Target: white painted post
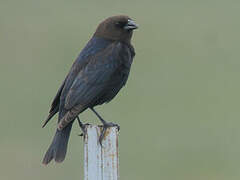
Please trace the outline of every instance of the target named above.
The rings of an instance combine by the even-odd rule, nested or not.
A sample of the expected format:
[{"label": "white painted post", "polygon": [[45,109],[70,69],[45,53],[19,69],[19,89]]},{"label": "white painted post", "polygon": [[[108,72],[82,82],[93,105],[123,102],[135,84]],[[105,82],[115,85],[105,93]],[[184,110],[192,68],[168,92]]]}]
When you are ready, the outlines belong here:
[{"label": "white painted post", "polygon": [[116,127],[112,127],[107,129],[105,136],[102,143],[102,148],[99,142],[99,138],[101,130],[101,127],[98,126],[88,125],[86,129],[86,135],[84,139],[84,180],[119,180],[119,172],[118,145],[118,131]]}]

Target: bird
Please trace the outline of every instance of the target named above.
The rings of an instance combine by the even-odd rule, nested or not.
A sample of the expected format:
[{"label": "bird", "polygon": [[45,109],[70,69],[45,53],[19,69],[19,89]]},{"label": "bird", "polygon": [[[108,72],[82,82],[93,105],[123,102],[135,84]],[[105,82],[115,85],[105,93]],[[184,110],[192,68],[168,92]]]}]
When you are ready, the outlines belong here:
[{"label": "bird", "polygon": [[120,127],[117,124],[105,121],[94,108],[95,106],[110,102],[118,93],[126,83],[129,76],[131,66],[135,55],[135,51],[131,42],[133,31],[139,27],[128,15],[117,15],[106,18],[98,25],[96,31],[76,59],[66,77],[59,88],[55,97],[52,102],[49,113],[42,127],[44,127],[55,114],[58,113],[58,123],[55,135],[43,159],[42,163],[46,165],[53,159],[58,163],[62,162],[65,158],[67,150],[68,142],[73,122],[77,119],[77,120],[84,134],[86,124],[84,124],[80,121],[79,114],[89,108],[98,117],[102,124],[102,131],[98,141],[101,143],[107,128],[114,126]]}]

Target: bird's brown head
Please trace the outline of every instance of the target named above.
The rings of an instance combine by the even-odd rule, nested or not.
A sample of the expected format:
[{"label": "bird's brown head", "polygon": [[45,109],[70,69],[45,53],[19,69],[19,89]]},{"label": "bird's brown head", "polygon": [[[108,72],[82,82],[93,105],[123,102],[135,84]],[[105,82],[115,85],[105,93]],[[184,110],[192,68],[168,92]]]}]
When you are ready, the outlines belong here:
[{"label": "bird's brown head", "polygon": [[119,41],[127,43],[130,43],[133,31],[133,30],[138,28],[138,26],[132,19],[127,16],[123,15],[118,15],[120,16],[113,16],[106,19],[98,25],[97,29],[94,35],[94,36],[103,38],[115,41]]}]

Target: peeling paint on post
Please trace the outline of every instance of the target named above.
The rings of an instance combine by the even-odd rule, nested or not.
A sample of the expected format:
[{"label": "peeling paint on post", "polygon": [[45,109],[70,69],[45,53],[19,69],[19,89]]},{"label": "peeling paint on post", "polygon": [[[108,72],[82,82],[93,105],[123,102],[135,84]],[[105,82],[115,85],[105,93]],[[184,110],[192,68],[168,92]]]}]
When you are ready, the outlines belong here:
[{"label": "peeling paint on post", "polygon": [[102,129],[98,126],[88,125],[86,129],[87,133],[84,139],[84,180],[119,180],[119,172],[118,145],[118,131],[116,127],[112,127],[107,129],[106,134],[102,143],[102,147],[100,146],[99,141],[99,137],[101,130]]}]

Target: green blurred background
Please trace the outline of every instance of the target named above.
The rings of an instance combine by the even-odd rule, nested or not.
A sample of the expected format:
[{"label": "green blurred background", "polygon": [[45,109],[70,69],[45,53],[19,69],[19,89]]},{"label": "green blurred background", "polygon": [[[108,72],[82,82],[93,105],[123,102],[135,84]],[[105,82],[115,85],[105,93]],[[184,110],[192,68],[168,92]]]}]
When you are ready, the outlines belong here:
[{"label": "green blurred background", "polygon": [[[121,125],[120,140],[120,174],[121,180],[144,180],[148,179],[181,180],[240,180],[240,102],[240,85],[239,81],[240,71],[240,20],[240,1],[206,0],[199,1],[185,0],[150,0],[146,1],[134,0],[109,1],[43,0],[0,0],[0,116],[1,120],[0,131],[0,179],[4,180],[77,179],[83,178],[83,141],[78,135],[81,131],[75,123],[71,136],[66,160],[61,164],[52,163],[46,167],[41,164],[42,158],[50,143],[56,127],[56,117],[43,130],[41,126],[49,109],[53,97],[76,57],[92,35],[98,23],[106,17],[118,14],[126,14],[132,17],[140,26],[133,36],[133,43],[137,54],[134,60],[130,77],[127,85],[111,103],[96,108],[106,120],[115,122]],[[99,123],[93,112],[86,111],[80,117],[84,122]]]}]

